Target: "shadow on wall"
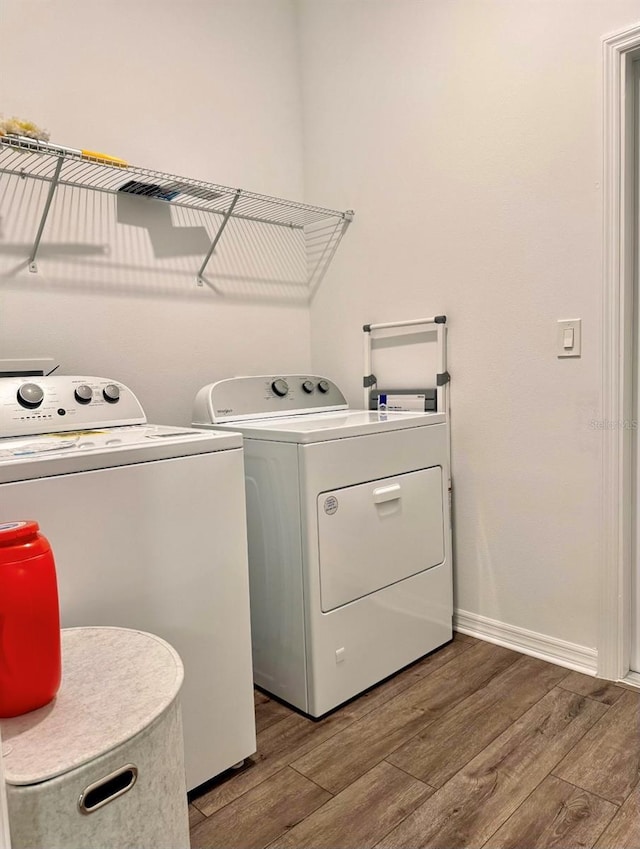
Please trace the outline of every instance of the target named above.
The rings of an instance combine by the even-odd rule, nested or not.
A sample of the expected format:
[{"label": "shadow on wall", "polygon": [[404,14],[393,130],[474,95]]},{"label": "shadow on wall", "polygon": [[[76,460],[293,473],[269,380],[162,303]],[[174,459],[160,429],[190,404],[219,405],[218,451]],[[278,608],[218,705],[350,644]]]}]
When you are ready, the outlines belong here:
[{"label": "shadow on wall", "polygon": [[37,272],[29,274],[29,264],[49,189],[46,182],[4,174],[0,179],[0,277],[5,287],[13,280],[28,273],[31,286],[101,292],[192,298],[208,293],[227,300],[251,302],[308,304],[320,280],[315,280],[309,265],[313,247],[314,232],[235,218],[230,218],[200,281],[197,276],[222,220],[221,214],[171,205],[165,201],[59,185],[54,195],[35,260]]}]

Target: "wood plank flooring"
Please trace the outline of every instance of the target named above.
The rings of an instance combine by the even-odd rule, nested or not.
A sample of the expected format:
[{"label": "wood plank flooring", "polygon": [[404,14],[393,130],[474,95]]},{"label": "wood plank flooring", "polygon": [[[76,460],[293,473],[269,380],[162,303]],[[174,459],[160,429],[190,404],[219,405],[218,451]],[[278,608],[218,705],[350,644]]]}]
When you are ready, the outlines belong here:
[{"label": "wood plank flooring", "polygon": [[195,849],[286,847],[293,849],[364,849],[368,847],[458,849],[640,849],[640,693],[458,634],[454,641],[317,722],[258,692],[255,699],[258,751],[240,770],[225,775],[190,803],[191,846]]}]

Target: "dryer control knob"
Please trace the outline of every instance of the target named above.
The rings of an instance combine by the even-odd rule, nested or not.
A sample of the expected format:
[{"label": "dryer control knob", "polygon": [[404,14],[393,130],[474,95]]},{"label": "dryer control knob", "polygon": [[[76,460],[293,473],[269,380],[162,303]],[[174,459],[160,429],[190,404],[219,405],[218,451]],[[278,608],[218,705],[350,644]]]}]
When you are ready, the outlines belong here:
[{"label": "dryer control knob", "polygon": [[25,383],[20,386],[17,392],[17,399],[20,405],[28,409],[34,409],[40,406],[44,397],[44,393],[41,387],[34,383]]},{"label": "dryer control knob", "polygon": [[310,380],[306,380],[302,383],[302,387],[305,393],[310,394],[314,391],[315,387],[314,383]]},{"label": "dryer control knob", "polygon": [[79,386],[75,389],[74,394],[75,398],[78,403],[85,404],[89,403],[92,399],[93,395],[93,391],[91,387],[85,384]]},{"label": "dryer control knob", "polygon": [[320,380],[318,384],[318,389],[323,393],[327,393],[330,389],[330,385],[328,381],[326,380]]},{"label": "dryer control knob", "polygon": [[105,400],[110,403],[115,403],[119,401],[120,395],[120,389],[117,385],[113,384],[109,384],[103,388],[103,396]]},{"label": "dryer control knob", "polygon": [[287,382],[283,379],[277,379],[272,382],[271,387],[273,391],[277,396],[282,397],[287,396],[289,389]]}]

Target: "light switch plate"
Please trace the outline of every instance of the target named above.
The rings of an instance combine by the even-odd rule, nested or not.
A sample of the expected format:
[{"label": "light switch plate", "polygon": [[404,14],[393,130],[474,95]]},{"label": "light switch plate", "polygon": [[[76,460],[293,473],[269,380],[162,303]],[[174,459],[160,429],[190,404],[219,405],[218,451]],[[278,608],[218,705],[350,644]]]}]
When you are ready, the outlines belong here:
[{"label": "light switch plate", "polygon": [[[556,348],[558,358],[575,357],[581,357],[581,319],[571,319],[569,320],[558,320],[557,325]],[[566,331],[573,331],[573,345],[570,347],[565,347]]]}]

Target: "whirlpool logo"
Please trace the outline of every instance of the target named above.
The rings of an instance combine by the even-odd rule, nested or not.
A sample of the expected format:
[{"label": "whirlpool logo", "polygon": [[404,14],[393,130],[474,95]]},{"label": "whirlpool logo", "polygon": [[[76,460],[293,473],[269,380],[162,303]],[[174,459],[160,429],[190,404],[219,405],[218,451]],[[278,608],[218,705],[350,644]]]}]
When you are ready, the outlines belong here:
[{"label": "whirlpool logo", "polygon": [[335,496],[331,495],[326,498],[324,502],[324,510],[327,515],[331,515],[335,514],[338,508],[338,500]]}]

